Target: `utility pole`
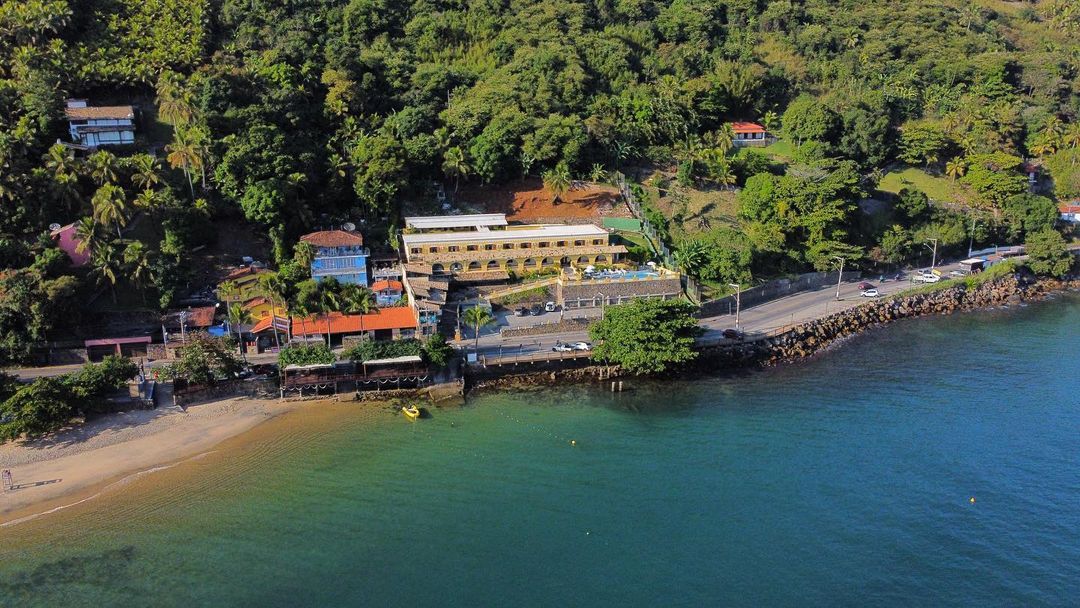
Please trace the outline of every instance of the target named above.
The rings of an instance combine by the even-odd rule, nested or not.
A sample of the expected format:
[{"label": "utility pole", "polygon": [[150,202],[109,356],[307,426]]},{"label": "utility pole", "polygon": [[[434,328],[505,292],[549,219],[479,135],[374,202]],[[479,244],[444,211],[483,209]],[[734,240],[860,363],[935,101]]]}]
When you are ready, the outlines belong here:
[{"label": "utility pole", "polygon": [[597,294],[601,299],[601,321],[605,320],[604,319],[604,312],[606,301],[606,295],[601,292],[597,292]]},{"label": "utility pole", "polygon": [[938,239],[934,238],[929,240],[933,243],[933,247],[932,247],[926,243],[923,244],[932,250],[932,262],[930,268],[932,272],[936,265],[936,254],[938,242]]},{"label": "utility pole", "polygon": [[738,284],[728,284],[729,287],[733,287],[735,290],[736,299],[735,324],[735,329],[739,331],[740,325],[741,294],[741,286]]},{"label": "utility pole", "polygon": [[974,232],[976,223],[976,219],[974,214],[972,218],[972,223],[970,236],[969,241],[968,257],[972,257]]},{"label": "utility pole", "polygon": [[845,259],[841,256],[832,256],[836,259],[840,259],[840,265],[837,284],[835,300],[840,301],[840,290]]}]

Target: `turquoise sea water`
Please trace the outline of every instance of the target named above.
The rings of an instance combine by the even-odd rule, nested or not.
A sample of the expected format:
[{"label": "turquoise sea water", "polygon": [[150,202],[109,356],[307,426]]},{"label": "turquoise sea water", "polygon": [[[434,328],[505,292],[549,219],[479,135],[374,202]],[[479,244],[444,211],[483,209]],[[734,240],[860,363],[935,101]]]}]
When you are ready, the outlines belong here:
[{"label": "turquoise sea water", "polygon": [[106,501],[0,530],[0,606],[837,606],[1075,605],[1080,599],[1080,355],[1080,300],[1068,299],[1021,308],[902,323],[866,334],[814,361],[777,369],[689,382],[649,384],[633,380],[621,396],[588,386],[476,397],[463,409],[435,410],[433,418],[411,424],[389,413],[374,422],[345,417],[340,424],[306,427],[242,450],[173,486]]}]

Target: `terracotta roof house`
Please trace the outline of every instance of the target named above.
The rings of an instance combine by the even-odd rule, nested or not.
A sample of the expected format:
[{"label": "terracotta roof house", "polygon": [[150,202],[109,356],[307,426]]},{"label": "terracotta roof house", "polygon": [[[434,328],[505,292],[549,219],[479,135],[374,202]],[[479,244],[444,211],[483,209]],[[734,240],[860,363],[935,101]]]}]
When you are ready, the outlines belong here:
[{"label": "terracotta roof house", "polygon": [[327,315],[314,315],[306,317],[291,317],[292,336],[314,336],[325,335],[330,332],[332,343],[340,343],[342,337],[349,335],[365,335],[375,339],[390,340],[414,337],[418,326],[416,314],[410,306],[397,306],[379,309],[375,312],[362,315],[350,315],[334,312]]},{"label": "terracotta roof house", "polygon": [[377,305],[381,307],[394,305],[401,300],[404,294],[404,286],[400,281],[394,280],[378,280],[373,283],[371,288],[375,295]]},{"label": "terracotta roof house", "polygon": [[1080,200],[1079,200],[1068,203],[1059,205],[1059,211],[1062,221],[1073,223],[1080,223]]},{"label": "terracotta roof house", "polygon": [[767,138],[767,133],[765,128],[759,124],[751,122],[732,122],[731,125],[735,135],[733,143],[737,146],[744,145],[765,145]]},{"label": "terracotta roof house", "polygon": [[130,144],[134,143],[135,129],[134,121],[136,113],[132,105],[90,107],[86,100],[70,99],[66,103],[65,114],[69,122],[69,132],[72,142],[90,148],[96,148],[102,146]]},{"label": "terracotta roof house", "polygon": [[359,232],[348,230],[337,229],[308,233],[299,239],[316,247],[315,257],[311,265],[311,274],[317,281],[333,276],[339,283],[353,283],[368,286],[367,259],[370,253],[363,245],[363,237]]}]

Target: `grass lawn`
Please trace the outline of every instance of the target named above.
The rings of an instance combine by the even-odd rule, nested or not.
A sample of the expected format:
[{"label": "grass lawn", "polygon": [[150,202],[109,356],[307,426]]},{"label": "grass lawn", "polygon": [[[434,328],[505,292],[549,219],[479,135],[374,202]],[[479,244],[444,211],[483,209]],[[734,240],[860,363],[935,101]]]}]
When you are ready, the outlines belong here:
[{"label": "grass lawn", "polygon": [[895,194],[906,187],[913,187],[923,192],[931,199],[937,202],[950,202],[957,198],[954,185],[948,178],[933,176],[918,168],[909,167],[899,171],[894,170],[885,175],[879,184],[878,189],[884,192]]},{"label": "grass lawn", "polygon": [[788,162],[794,157],[794,144],[790,141],[784,138],[778,138],[775,142],[763,148],[757,148],[783,162]]}]

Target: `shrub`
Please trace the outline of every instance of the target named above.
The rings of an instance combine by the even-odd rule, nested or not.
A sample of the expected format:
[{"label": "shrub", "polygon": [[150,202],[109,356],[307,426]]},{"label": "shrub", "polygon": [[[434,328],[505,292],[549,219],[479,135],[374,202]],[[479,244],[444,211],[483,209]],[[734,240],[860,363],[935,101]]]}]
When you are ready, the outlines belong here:
[{"label": "shrub", "polygon": [[283,348],[279,353],[279,366],[283,368],[289,365],[333,364],[337,358],[326,344],[309,344],[307,345],[296,345]]},{"label": "shrub", "polygon": [[423,351],[423,344],[414,338],[390,341],[365,340],[345,352],[345,357],[355,362],[359,362],[404,356],[420,356]]}]

